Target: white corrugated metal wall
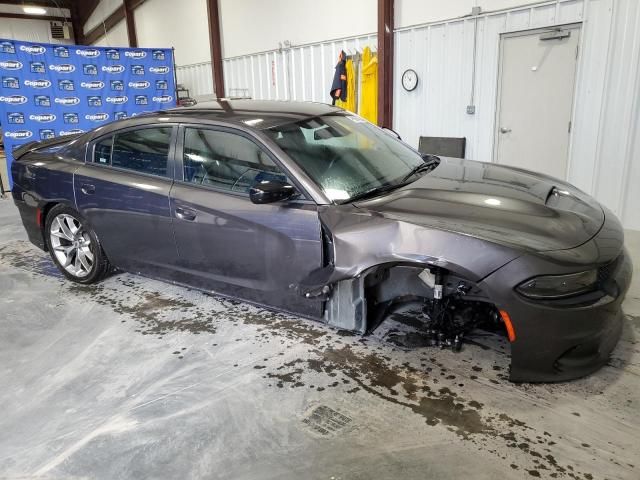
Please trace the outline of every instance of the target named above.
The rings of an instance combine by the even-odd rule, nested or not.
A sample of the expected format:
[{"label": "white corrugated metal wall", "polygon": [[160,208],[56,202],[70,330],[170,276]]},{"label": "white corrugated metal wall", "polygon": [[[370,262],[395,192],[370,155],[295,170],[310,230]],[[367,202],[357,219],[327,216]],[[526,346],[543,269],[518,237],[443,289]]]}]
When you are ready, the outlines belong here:
[{"label": "white corrugated metal wall", "polygon": [[[397,30],[395,39],[394,94],[394,128],[410,143],[416,146],[420,135],[467,137],[467,157],[491,162],[493,154],[500,34],[522,30],[581,22],[582,26],[580,54],[578,66],[568,179],[571,183],[592,194],[619,215],[627,228],[640,229],[640,214],[634,206],[640,204],[640,191],[629,187],[640,182],[640,135],[638,121],[640,101],[640,4],[637,0],[558,0],[506,11],[483,14],[477,18],[476,79],[474,92],[476,112],[473,116],[465,113],[471,97],[473,56],[474,18],[459,19]],[[399,84],[401,75],[408,67],[416,70],[420,78],[419,86],[412,92],[405,92]]]},{"label": "white corrugated metal wall", "polygon": [[[410,143],[416,147],[420,135],[460,137],[467,137],[467,158],[489,161],[492,157],[500,33],[582,21],[583,0],[567,0],[520,9],[479,16],[477,20],[476,74],[474,97],[476,113],[472,115],[466,114],[466,107],[471,101],[475,19],[460,19],[397,30],[395,38],[395,49],[394,128]],[[399,84],[402,73],[409,68],[416,70],[420,79],[417,89],[407,93]]]},{"label": "white corrugated metal wall", "polygon": [[[640,4],[637,0],[552,0],[520,8],[482,14],[477,18],[476,77],[474,93],[475,115],[465,114],[471,95],[474,28],[475,18],[465,18],[399,29],[395,33],[394,96],[394,127],[410,144],[417,145],[419,135],[463,136],[467,138],[467,158],[492,161],[500,33],[574,23],[582,23],[581,44],[578,69],[568,179],[582,189],[592,194],[619,215],[626,227],[640,230],[640,189],[634,187],[640,180]],[[349,51],[361,50],[365,45],[376,47],[376,36],[373,34],[224,59],[226,95],[246,95],[260,99],[317,101],[326,102],[335,62],[340,48]],[[210,62],[196,66],[178,67],[178,81],[186,83],[195,95],[212,93]],[[415,92],[405,92],[400,85],[400,76],[407,67],[418,71],[420,82]]]},{"label": "white corrugated metal wall", "polygon": [[[373,50],[377,49],[377,38],[375,34],[370,34],[299,46],[295,46],[236,57],[224,58],[223,63],[226,96],[248,96],[255,99],[311,101],[329,102],[329,88],[338,54],[342,48],[348,53],[354,53],[368,46]],[[182,83],[187,86],[194,97],[210,95],[214,93],[211,62],[204,62],[196,64],[176,67],[178,83]]]},{"label": "white corrugated metal wall", "polygon": [[[640,121],[640,2],[636,0],[613,0],[613,11],[605,0],[589,0],[587,7],[588,28],[593,30],[587,40],[594,43],[590,47],[592,58],[583,64],[586,71],[581,74],[579,103],[576,109],[576,117],[580,119],[576,126],[581,129],[576,131],[574,137],[570,179],[612,209],[621,219],[626,228],[640,230]],[[585,48],[585,55],[590,50]]]},{"label": "white corrugated metal wall", "polygon": [[181,66],[176,66],[176,71],[177,83],[184,85],[190,90],[190,95],[195,98],[213,94],[214,92],[211,61]]},{"label": "white corrugated metal wall", "polygon": [[378,47],[376,34],[371,34],[307,45],[297,46],[245,56],[224,59],[224,75],[226,94],[232,96],[244,93],[256,99],[311,101],[326,102],[330,100],[329,91],[337,58],[341,49],[348,53],[361,52],[366,45],[374,50]]}]

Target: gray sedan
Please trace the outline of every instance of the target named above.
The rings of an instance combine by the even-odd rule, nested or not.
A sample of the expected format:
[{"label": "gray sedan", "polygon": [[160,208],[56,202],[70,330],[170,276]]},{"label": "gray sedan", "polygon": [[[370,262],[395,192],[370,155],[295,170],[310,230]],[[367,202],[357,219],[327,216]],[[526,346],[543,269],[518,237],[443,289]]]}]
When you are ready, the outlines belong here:
[{"label": "gray sedan", "polygon": [[319,103],[220,101],[121,120],[82,134],[24,145],[14,152],[13,195],[31,242],[50,252],[53,261],[70,280],[86,284],[98,281],[114,268],[182,284],[290,312],[364,334],[393,313],[412,305],[436,345],[459,348],[467,332],[481,325],[497,326],[511,342],[513,381],[559,381],[586,375],[605,364],[620,335],[622,320],[621,303],[631,280],[631,264],[623,244],[623,231],[616,217],[592,198],[564,181],[527,171],[485,163],[421,155],[393,135],[348,112]]}]

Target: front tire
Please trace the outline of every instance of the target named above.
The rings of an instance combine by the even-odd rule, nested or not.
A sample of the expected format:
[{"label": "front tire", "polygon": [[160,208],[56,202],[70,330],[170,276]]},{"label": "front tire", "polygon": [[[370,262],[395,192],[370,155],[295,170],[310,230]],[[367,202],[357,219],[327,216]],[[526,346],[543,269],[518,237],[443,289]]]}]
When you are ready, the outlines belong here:
[{"label": "front tire", "polygon": [[75,210],[65,205],[56,205],[47,216],[45,227],[45,237],[48,249],[54,262],[58,268],[68,279],[81,284],[90,284],[98,282],[106,275],[110,268],[108,261],[96,234],[83,217]]}]

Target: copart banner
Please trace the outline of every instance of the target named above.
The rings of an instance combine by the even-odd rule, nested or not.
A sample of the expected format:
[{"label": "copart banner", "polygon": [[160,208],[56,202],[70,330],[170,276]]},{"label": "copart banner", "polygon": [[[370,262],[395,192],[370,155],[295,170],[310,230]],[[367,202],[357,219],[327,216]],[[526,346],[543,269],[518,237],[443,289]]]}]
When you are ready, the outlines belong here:
[{"label": "copart banner", "polygon": [[36,43],[0,39],[0,118],[9,172],[14,148],[31,141],[37,141],[87,131],[105,123],[151,111],[172,107],[176,105],[173,49],[114,48]]}]

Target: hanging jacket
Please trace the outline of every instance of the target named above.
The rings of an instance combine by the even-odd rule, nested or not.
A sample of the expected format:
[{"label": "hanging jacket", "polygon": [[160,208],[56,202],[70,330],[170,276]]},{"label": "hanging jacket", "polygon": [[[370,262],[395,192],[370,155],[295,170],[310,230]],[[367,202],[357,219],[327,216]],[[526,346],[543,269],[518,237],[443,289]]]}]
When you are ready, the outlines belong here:
[{"label": "hanging jacket", "polygon": [[336,105],[340,107],[350,111],[356,113],[357,108],[356,101],[356,78],[354,64],[353,60],[350,57],[346,62],[346,75],[347,79],[346,96],[346,100],[344,101],[340,100],[336,101]]},{"label": "hanging jacket", "polygon": [[361,102],[359,115],[377,125],[378,91],[378,67],[377,56],[372,53],[369,47],[365,47],[363,51],[362,62]]},{"label": "hanging jacket", "polygon": [[336,66],[333,80],[330,92],[334,105],[337,99],[344,101],[347,99],[347,83],[346,60],[346,55],[344,51],[341,51],[340,53],[338,62]]}]

